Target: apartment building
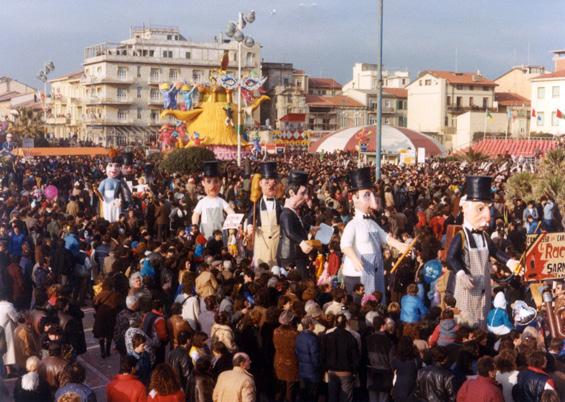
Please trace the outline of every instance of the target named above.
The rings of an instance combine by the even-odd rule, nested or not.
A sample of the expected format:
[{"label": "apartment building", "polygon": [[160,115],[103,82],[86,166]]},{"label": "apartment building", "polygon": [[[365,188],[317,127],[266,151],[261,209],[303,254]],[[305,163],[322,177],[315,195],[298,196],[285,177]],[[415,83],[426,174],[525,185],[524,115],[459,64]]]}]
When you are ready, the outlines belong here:
[{"label": "apartment building", "polygon": [[[79,84],[84,87],[83,102],[84,106],[83,113],[86,136],[96,142],[107,145],[142,144],[154,140],[159,126],[166,122],[159,117],[163,102],[159,84],[164,82],[173,83],[185,81],[192,84],[207,83],[212,72],[217,69],[225,50],[229,53],[228,71],[237,74],[237,43],[227,42],[220,37],[215,42],[205,43],[194,42],[182,34],[177,27],[155,26],[131,27],[129,39],[116,43],[106,43],[90,46],[84,49],[83,74]],[[260,44],[255,44],[252,48],[242,47],[242,75],[260,67]]]},{"label": "apartment building", "polygon": [[[355,63],[352,69],[352,80],[345,84],[343,87],[344,92],[351,89],[366,90],[373,90],[377,88],[377,64],[361,63]],[[405,88],[410,83],[410,79],[408,71],[400,70],[385,70],[382,71],[383,83],[383,87],[396,88]]]},{"label": "apartment building", "polygon": [[457,116],[470,111],[495,111],[494,104],[496,83],[484,77],[479,73],[470,73],[431,70],[420,73],[416,79],[407,86],[408,93],[407,116],[407,128],[430,134],[440,141],[449,150],[452,146],[452,138],[457,130]]},{"label": "apartment building", "polygon": [[518,95],[527,99],[531,99],[531,84],[530,79],[545,73],[545,67],[541,66],[524,65],[514,67],[494,80],[497,85],[496,92],[502,92],[518,94]]},{"label": "apartment building", "polygon": [[81,141],[94,140],[88,137],[85,125],[83,121],[85,106],[84,101],[85,87],[81,86],[82,71],[80,71],[50,80],[51,90],[51,96],[48,103],[49,103],[46,123],[48,127],[48,132],[56,138],[75,139]]}]

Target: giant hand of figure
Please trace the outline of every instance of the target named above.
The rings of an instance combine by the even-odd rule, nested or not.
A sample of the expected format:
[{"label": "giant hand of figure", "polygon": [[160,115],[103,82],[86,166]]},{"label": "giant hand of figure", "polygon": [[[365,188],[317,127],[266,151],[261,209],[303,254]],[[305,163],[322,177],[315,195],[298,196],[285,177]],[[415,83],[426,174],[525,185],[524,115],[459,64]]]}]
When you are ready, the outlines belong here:
[{"label": "giant hand of figure", "polygon": [[513,259],[509,259],[506,264],[507,268],[514,274],[516,275],[520,274],[521,269],[520,262],[517,260]]},{"label": "giant hand of figure", "polygon": [[113,200],[113,202],[114,206],[119,207],[121,204],[121,199],[119,198],[117,198]]},{"label": "giant hand of figure", "polygon": [[302,241],[299,245],[301,249],[304,254],[309,254],[313,249],[313,247],[305,241]]},{"label": "giant hand of figure", "polygon": [[473,279],[462,270],[460,270],[456,275],[457,282],[460,283],[465,290],[471,290],[474,286]]},{"label": "giant hand of figure", "polygon": [[357,259],[358,260],[354,260],[353,263],[355,270],[359,272],[362,272],[364,268],[361,260]]},{"label": "giant hand of figure", "polygon": [[249,224],[248,226],[247,224],[246,231],[248,236],[252,237],[254,234],[254,229],[253,225]]}]

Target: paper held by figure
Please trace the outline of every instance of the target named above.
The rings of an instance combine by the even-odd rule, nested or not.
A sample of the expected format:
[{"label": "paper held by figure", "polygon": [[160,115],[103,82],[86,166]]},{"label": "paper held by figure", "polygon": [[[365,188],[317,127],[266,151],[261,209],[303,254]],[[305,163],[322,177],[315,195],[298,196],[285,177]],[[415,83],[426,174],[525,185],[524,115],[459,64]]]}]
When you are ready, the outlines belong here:
[{"label": "paper held by figure", "polygon": [[244,216],[244,214],[228,214],[225,219],[224,224],[222,229],[224,230],[233,229],[238,229],[242,220]]},{"label": "paper held by figure", "polygon": [[316,234],[315,239],[320,241],[322,244],[327,245],[330,243],[332,235],[333,235],[334,231],[333,227],[323,223],[321,223],[319,229]]}]

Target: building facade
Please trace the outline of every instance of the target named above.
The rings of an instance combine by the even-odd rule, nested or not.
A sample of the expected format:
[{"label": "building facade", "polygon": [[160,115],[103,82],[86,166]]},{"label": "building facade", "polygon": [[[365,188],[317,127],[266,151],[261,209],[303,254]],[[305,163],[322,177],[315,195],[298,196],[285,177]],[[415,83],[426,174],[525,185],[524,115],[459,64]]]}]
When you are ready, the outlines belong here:
[{"label": "building facade", "polygon": [[430,134],[440,141],[449,150],[452,146],[452,140],[457,128],[457,116],[470,111],[486,111],[495,112],[494,103],[496,83],[484,77],[478,73],[463,73],[431,70],[422,72],[413,82],[408,85],[407,124],[408,128]]},{"label": "building facade", "polygon": [[[352,80],[345,84],[343,87],[344,92],[351,89],[364,90],[376,90],[377,86],[377,64],[359,63],[355,63],[352,69]],[[409,72],[403,70],[389,71],[382,71],[383,83],[383,87],[394,88],[405,88],[410,82]]]},{"label": "building facade", "polygon": [[565,134],[565,69],[556,72],[542,75],[535,78],[531,79],[532,94],[531,105],[530,133],[549,133],[555,135],[560,135]]},{"label": "building facade", "polygon": [[511,69],[494,80],[497,85],[496,92],[504,92],[517,94],[527,99],[531,99],[531,84],[530,79],[545,73],[545,67],[541,66],[522,65],[520,66],[516,66]]},{"label": "building facade", "polygon": [[85,141],[90,140],[87,135],[84,115],[85,111],[85,87],[81,85],[82,71],[70,74],[49,81],[51,88],[51,95],[48,108],[47,119],[48,132],[56,138],[60,138],[79,141]]},{"label": "building facade", "polygon": [[[81,114],[84,124],[83,138],[104,145],[132,145],[145,144],[156,139],[158,128],[170,119],[162,120],[160,116],[163,100],[159,85],[163,83],[186,82],[190,84],[207,83],[212,73],[217,70],[224,52],[228,52],[229,57],[228,72],[237,75],[237,44],[220,39],[210,43],[197,43],[188,39],[175,27],[132,27],[130,38],[118,43],[105,43],[85,48],[82,75],[80,80],[82,109]],[[252,48],[242,47],[242,75],[260,68],[260,44],[255,44]]]}]

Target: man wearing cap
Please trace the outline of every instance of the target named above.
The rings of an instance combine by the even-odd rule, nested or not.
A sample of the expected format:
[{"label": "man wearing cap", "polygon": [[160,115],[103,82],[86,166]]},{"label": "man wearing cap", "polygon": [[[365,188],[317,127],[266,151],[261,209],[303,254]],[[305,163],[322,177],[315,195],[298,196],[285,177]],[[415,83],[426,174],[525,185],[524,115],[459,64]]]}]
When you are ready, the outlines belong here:
[{"label": "man wearing cap", "polygon": [[449,289],[457,301],[457,308],[461,311],[460,320],[471,326],[485,327],[485,320],[491,305],[491,289],[490,280],[491,270],[490,257],[496,258],[500,263],[504,264],[514,273],[519,261],[511,259],[502,251],[495,246],[490,237],[483,230],[488,227],[490,220],[490,205],[493,199],[491,188],[492,178],[485,176],[467,176],[466,181],[466,195],[461,199],[463,211],[463,228],[455,235],[450,244],[447,256],[447,266],[455,274],[450,277]]},{"label": "man wearing cap", "polygon": [[203,178],[202,182],[206,195],[197,203],[192,216],[192,225],[200,225],[200,232],[204,235],[207,240],[211,238],[215,230],[222,230],[224,219],[224,212],[227,214],[234,214],[233,210],[225,200],[219,196],[221,185],[219,170],[218,161],[206,161],[203,167]]},{"label": "man wearing cap", "polygon": [[307,243],[308,235],[308,228],[304,224],[297,211],[308,199],[308,175],[302,171],[293,171],[289,174],[286,192],[287,198],[279,219],[280,229],[280,239],[277,250],[277,257],[278,265],[284,267],[295,266],[302,278],[307,278],[307,254],[313,250],[312,246]]},{"label": "man wearing cap", "polygon": [[377,290],[386,295],[385,289],[384,270],[382,252],[382,246],[386,244],[397,249],[401,252],[407,249],[407,245],[396,239],[392,235],[387,233],[372,219],[371,212],[377,209],[376,199],[372,191],[373,185],[370,168],[365,166],[350,173],[349,177],[355,210],[353,219],[347,223],[342,236],[340,246],[345,256],[343,270],[345,285],[348,294],[352,294],[356,285],[360,283],[365,287],[365,293],[370,294]]},{"label": "man wearing cap", "polygon": [[277,167],[276,162],[266,162],[261,165],[261,177],[260,184],[262,195],[260,199],[250,210],[247,216],[247,232],[249,236],[254,236],[254,248],[253,253],[254,263],[257,268],[262,263],[266,263],[271,267],[277,264],[276,255],[280,237],[280,230],[279,221],[283,207],[280,202],[276,199],[276,194],[278,182]]}]

